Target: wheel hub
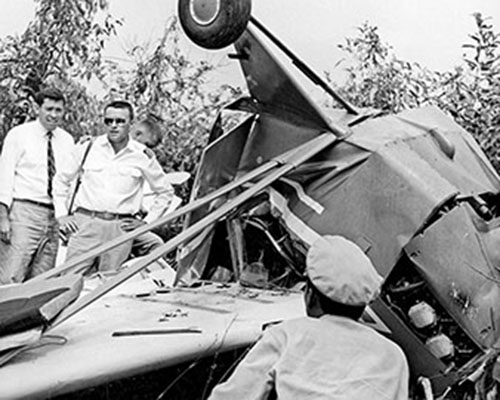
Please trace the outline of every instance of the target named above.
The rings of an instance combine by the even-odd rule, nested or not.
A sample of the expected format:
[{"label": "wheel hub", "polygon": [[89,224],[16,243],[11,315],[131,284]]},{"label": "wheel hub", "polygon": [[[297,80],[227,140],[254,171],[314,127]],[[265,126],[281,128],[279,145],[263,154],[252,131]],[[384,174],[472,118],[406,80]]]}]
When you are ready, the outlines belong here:
[{"label": "wheel hub", "polygon": [[189,6],[190,12],[194,20],[200,25],[208,25],[213,22],[216,18],[219,12],[220,8],[220,0],[191,0]]}]

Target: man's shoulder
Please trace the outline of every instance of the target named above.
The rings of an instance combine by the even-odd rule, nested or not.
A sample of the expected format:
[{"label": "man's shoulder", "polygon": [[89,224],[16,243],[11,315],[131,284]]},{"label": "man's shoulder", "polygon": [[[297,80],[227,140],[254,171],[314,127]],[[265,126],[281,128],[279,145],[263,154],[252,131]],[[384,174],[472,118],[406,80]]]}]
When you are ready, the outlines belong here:
[{"label": "man's shoulder", "polygon": [[73,137],[68,131],[61,127],[57,127],[55,131],[55,132],[59,133],[63,136],[67,137],[71,137],[71,138]]},{"label": "man's shoulder", "polygon": [[8,134],[17,134],[15,135],[24,134],[30,134],[34,132],[38,129],[37,122],[38,121],[32,120],[34,121],[29,121],[15,126],[11,128]]},{"label": "man's shoulder", "polygon": [[130,146],[133,150],[135,152],[147,158],[148,159],[154,159],[155,155],[154,151],[149,148],[145,145],[131,138],[130,142]]},{"label": "man's shoulder", "polygon": [[57,127],[55,131],[55,132],[57,136],[58,134],[62,141],[63,140],[68,143],[74,144],[75,142],[74,138],[73,137],[69,132],[64,129],[60,127]]},{"label": "man's shoulder", "polygon": [[270,325],[267,329],[273,332],[278,332],[283,331],[281,332],[294,331],[301,331],[305,327],[311,325],[317,324],[319,320],[304,316],[305,317],[300,317],[287,320],[282,322],[278,322]]},{"label": "man's shoulder", "polygon": [[107,146],[109,143],[107,139],[106,135],[100,135],[96,136],[84,136],[86,137],[80,139],[77,143],[77,147],[81,149],[85,149],[89,147],[95,148]]},{"label": "man's shoulder", "polygon": [[321,330],[318,325],[321,323],[318,319],[313,319],[305,316],[269,324],[265,328],[264,333],[262,338],[268,341],[272,341],[276,343],[284,343],[288,341],[288,339],[302,335],[305,331],[312,332]]},{"label": "man's shoulder", "polygon": [[24,148],[28,143],[32,143],[32,140],[35,138],[37,130],[36,125],[33,120],[25,123],[21,124],[15,126],[10,129],[5,137],[5,142],[6,146],[12,145],[20,148]]},{"label": "man's shoulder", "polygon": [[107,137],[105,134],[101,134],[96,136],[90,137],[90,140],[92,140],[94,144],[103,145],[107,143],[108,141]]},{"label": "man's shoulder", "polygon": [[357,329],[361,336],[365,338],[364,340],[371,348],[384,353],[390,358],[396,359],[405,360],[405,356],[403,351],[399,345],[384,334],[383,334],[371,326],[366,325],[365,323],[357,322],[358,326]]}]

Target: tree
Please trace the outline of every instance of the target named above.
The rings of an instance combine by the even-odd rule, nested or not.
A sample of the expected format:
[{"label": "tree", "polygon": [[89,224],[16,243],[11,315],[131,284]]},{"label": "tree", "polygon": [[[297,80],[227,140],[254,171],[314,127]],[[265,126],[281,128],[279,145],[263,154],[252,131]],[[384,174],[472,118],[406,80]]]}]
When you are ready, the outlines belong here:
[{"label": "tree", "polygon": [[480,13],[474,14],[477,32],[470,35],[472,43],[465,44],[464,64],[457,67],[452,71],[442,73],[430,71],[417,64],[398,59],[387,44],[383,43],[376,28],[366,23],[358,29],[358,37],[348,39],[339,47],[349,56],[340,63],[345,65],[348,76],[346,83],[339,88],[346,98],[360,107],[370,107],[389,112],[397,112],[410,108],[431,104],[436,105],[449,114],[462,126],[476,138],[496,169],[500,172],[500,57],[499,52],[500,36]]},{"label": "tree", "polygon": [[208,84],[210,74],[216,67],[204,61],[194,62],[188,59],[179,44],[180,38],[180,27],[176,18],[171,18],[167,23],[162,37],[153,45],[135,45],[128,53],[133,62],[134,67],[125,69],[116,64],[114,65],[115,87],[110,87],[107,98],[126,97],[135,105],[139,118],[149,115],[158,120],[162,126],[164,134],[162,144],[155,150],[160,162],[166,170],[194,172],[202,152],[207,142],[210,127],[218,108],[241,94],[240,90],[227,85],[216,86]]},{"label": "tree", "polygon": [[[157,119],[162,125],[165,133],[162,144],[156,150],[160,162],[166,170],[181,170],[193,173],[207,140],[211,122],[219,106],[234,99],[241,92],[227,85],[215,87],[207,85],[209,73],[216,67],[205,62],[194,63],[188,59],[179,45],[180,29],[176,19],[171,19],[166,25],[163,36],[152,45],[136,45],[128,51],[131,63],[118,63],[106,60],[103,56],[106,40],[116,33],[116,28],[123,23],[107,13],[108,0],[67,1],[63,0],[35,0],[37,7],[34,19],[23,34],[0,39],[0,146],[6,133],[11,127],[34,117],[32,95],[45,85],[51,85],[61,88],[66,95],[68,103],[65,126],[77,139],[82,135],[97,135],[102,131],[98,117],[104,103],[117,98],[127,99],[134,104],[139,118],[149,115]],[[88,88],[95,87],[100,82],[108,94],[98,99]],[[186,199],[189,189],[187,185],[180,194]]]},{"label": "tree", "polygon": [[[162,127],[163,136],[161,144],[154,149],[159,162],[166,171],[187,171],[194,177],[197,165],[208,140],[211,125],[219,108],[241,94],[240,90],[227,85],[215,86],[209,84],[209,75],[216,67],[204,61],[195,62],[190,60],[180,46],[180,27],[176,18],[171,18],[166,25],[162,37],[154,44],[137,44],[127,51],[133,66],[126,62],[126,68],[116,62],[110,63],[106,101],[118,98],[129,100],[136,108],[137,120],[146,117],[155,119]],[[169,237],[180,230],[181,226],[169,224],[157,232],[164,238]],[[192,178],[188,183],[176,188],[177,194],[187,201],[193,180]],[[225,126],[231,123],[231,115],[224,122]]]},{"label": "tree", "polygon": [[96,111],[97,100],[85,89],[91,78],[102,78],[102,53],[106,39],[116,33],[115,28],[121,23],[106,13],[109,3],[105,0],[85,0],[75,1],[53,0],[34,0],[37,5],[34,19],[23,34],[19,36],[8,36],[0,42],[0,144],[8,129],[34,115],[30,97],[44,85],[53,85],[63,90],[67,96],[69,112],[66,116],[66,128],[77,136],[95,129],[89,116]]},{"label": "tree", "polygon": [[370,107],[389,112],[398,112],[405,109],[421,106],[431,102],[436,84],[436,77],[432,72],[416,63],[410,63],[396,57],[390,46],[382,41],[377,28],[365,22],[358,30],[358,37],[345,39],[345,44],[340,44],[339,48],[347,53],[348,57],[340,61],[339,65],[346,64],[347,80],[339,89],[344,96],[359,107]]},{"label": "tree", "polygon": [[489,18],[483,18],[479,12],[474,15],[477,31],[469,36],[473,42],[462,45],[466,51],[464,58],[465,64],[457,68],[453,72],[442,74],[440,81],[441,85],[441,92],[436,98],[438,105],[453,116],[457,122],[474,135],[496,169],[500,172],[500,54],[499,50],[500,40],[500,35],[494,32],[492,25],[487,22]]}]

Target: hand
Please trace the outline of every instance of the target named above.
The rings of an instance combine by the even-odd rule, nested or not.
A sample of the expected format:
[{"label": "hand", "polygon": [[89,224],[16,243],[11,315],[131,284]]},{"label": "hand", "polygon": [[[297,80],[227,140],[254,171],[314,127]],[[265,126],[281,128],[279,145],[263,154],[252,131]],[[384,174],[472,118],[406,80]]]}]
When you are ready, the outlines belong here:
[{"label": "hand", "polygon": [[58,218],[58,220],[59,230],[65,234],[67,236],[73,233],[75,233],[79,230],[79,226],[77,221],[75,217],[72,215],[69,215]]},{"label": "hand", "polygon": [[0,240],[8,244],[10,244],[11,234],[10,222],[7,214],[0,214]]},{"label": "hand", "polygon": [[138,219],[134,218],[126,218],[121,221],[121,226],[120,224],[121,229],[127,232],[130,231],[137,229],[137,228],[146,224],[143,220]]}]

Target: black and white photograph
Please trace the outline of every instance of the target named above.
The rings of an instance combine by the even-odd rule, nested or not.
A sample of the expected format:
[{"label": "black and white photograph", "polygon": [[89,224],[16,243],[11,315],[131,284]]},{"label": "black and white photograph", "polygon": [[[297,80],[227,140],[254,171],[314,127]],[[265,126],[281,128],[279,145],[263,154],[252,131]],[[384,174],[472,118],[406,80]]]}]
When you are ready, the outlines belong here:
[{"label": "black and white photograph", "polygon": [[0,0],[0,373],[0,400],[500,400],[500,1],[489,0]]}]

